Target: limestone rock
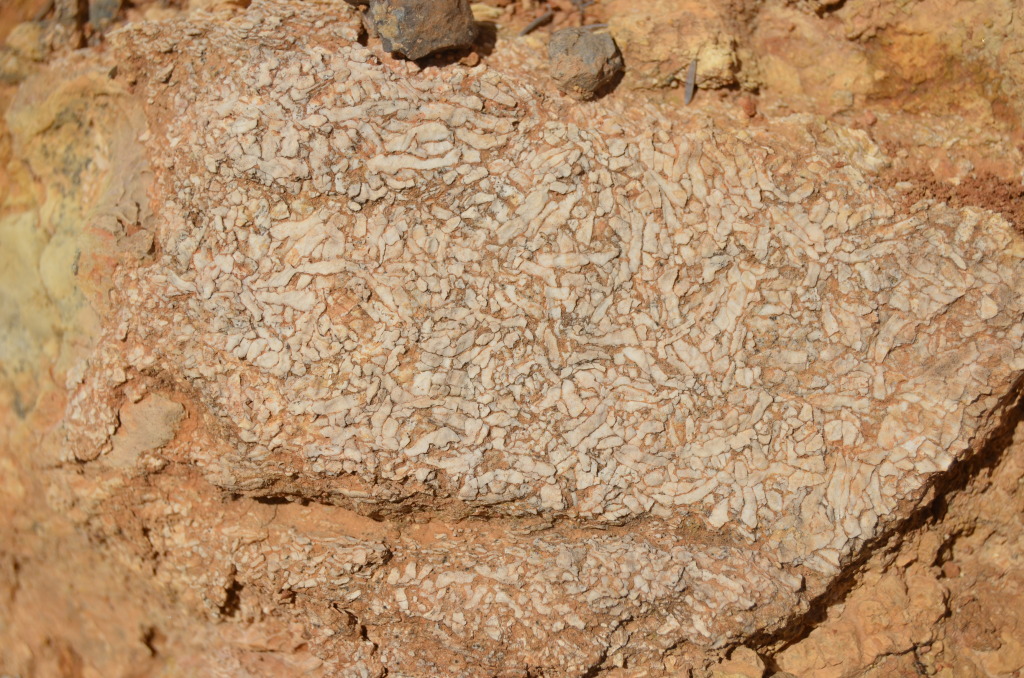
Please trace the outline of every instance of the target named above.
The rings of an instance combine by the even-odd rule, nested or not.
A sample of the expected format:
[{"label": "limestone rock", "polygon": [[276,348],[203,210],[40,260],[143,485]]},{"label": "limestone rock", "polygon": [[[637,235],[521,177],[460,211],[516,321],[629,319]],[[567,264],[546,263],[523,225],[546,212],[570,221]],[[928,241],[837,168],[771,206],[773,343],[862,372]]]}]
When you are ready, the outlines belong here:
[{"label": "limestone rock", "polygon": [[[82,260],[111,277],[94,297],[95,341],[78,344],[86,358],[63,367],[62,415],[37,453],[47,461],[45,496],[134,572],[153,572],[151,588],[215,630],[206,653],[190,654],[190,673],[239,675],[266,661],[285,675],[591,675],[610,665],[657,671],[670,647],[712,651],[770,633],[807,609],[866,544],[899,524],[952,465],[973,459],[1011,415],[1024,366],[1024,242],[1004,221],[987,211],[920,205],[909,213],[868,174],[878,152],[865,135],[836,133],[828,124],[801,115],[750,128],[696,112],[683,123],[635,101],[601,101],[587,108],[549,99],[529,80],[531,57],[511,45],[477,68],[421,70],[360,45],[357,17],[341,3],[257,0],[242,14],[130,25],[111,36],[103,58],[117,59],[117,71],[50,71],[11,108],[21,136],[65,133],[73,150],[96,138],[56,126],[83,80],[145,123],[116,154],[118,173],[152,183],[139,192],[52,171],[54,188],[109,188],[102,205],[69,222],[104,230],[118,255],[102,268],[92,250]],[[133,421],[132,403],[155,403],[160,436],[120,448],[117,425]],[[162,464],[116,464],[121,451],[157,447]],[[882,650],[907,648],[905,634],[894,633]],[[38,153],[35,170],[52,170],[52,153]],[[35,259],[47,244],[34,241],[25,250]],[[15,304],[19,318],[32,310],[28,298]],[[154,246],[128,241],[145,230]]]},{"label": "limestone rock", "polygon": [[1024,668],[1024,644],[1020,640],[1024,622],[1024,547],[1020,519],[1024,506],[1024,429],[1019,408],[977,463],[986,470],[936,499],[943,507],[943,518],[920,531],[892,536],[892,551],[881,551],[864,564],[850,595],[827,616],[804,640],[775,654],[775,663],[795,676],[814,678],[861,676],[873,678],[924,672],[941,676],[1010,675]]},{"label": "limestone rock", "polygon": [[477,29],[468,0],[369,0],[368,20],[382,41],[384,50],[415,60],[437,52],[471,46],[477,34]]},{"label": "limestone rock", "polygon": [[[1020,28],[1024,9],[1012,0],[996,0],[982,5],[958,0],[928,0],[905,6],[885,0],[861,0],[849,3],[814,3],[815,8],[793,3],[766,3],[759,11],[748,43],[757,57],[760,84],[794,109],[815,110],[829,114],[888,99],[898,107],[944,116],[953,111],[971,111],[977,117],[997,125],[1022,114],[1020,93],[1024,91],[1024,67],[1019,59],[1011,57],[1024,47],[1024,29]],[[996,95],[991,82],[1000,82]]]},{"label": "limestone rock", "polygon": [[749,648],[741,646],[732,651],[728,659],[711,668],[712,678],[764,678],[766,667],[765,663],[754,651]]},{"label": "limestone rock", "polygon": [[[105,343],[68,413],[68,441],[77,459],[94,456],[78,427],[97,430],[107,409],[93,406],[119,368],[171,375],[221,424],[183,458],[225,492],[252,497],[304,498],[392,521],[411,509],[445,535],[438,542],[344,539],[345,549],[391,557],[319,562],[316,539],[287,561],[261,541],[217,557],[230,560],[247,591],[294,590],[315,606],[342,598],[359,622],[381,632],[380,660],[400,673],[431,673],[441,666],[543,665],[582,674],[606,651],[623,619],[642,629],[627,646],[633,661],[651,661],[663,641],[715,645],[779,622],[918,495],[929,478],[969,452],[1001,416],[1002,396],[1022,371],[1021,239],[996,218],[969,211],[900,215],[854,165],[789,152],[777,133],[742,137],[711,125],[664,127],[649,116],[633,123],[610,108],[603,130],[542,99],[529,85],[484,66],[466,71],[417,71],[379,64],[337,25],[317,31],[315,11],[286,21],[306,42],[283,42],[274,21],[289,5],[268,1],[252,6],[243,23],[197,23],[185,45],[151,69],[173,64],[181,79],[148,82],[152,117],[188,99],[172,128],[155,128],[150,144],[158,165],[160,260],[152,267],[126,271],[119,287],[125,338]],[[161,33],[129,27],[115,46],[127,55],[160,54]],[[707,547],[682,538],[672,526],[685,523],[726,543]],[[204,580],[197,590],[215,610],[230,579]],[[189,553],[171,528],[149,532],[168,554]],[[469,516],[521,527],[488,532],[486,550]],[[236,66],[222,73],[189,61],[193,55]],[[986,321],[976,311],[985,296],[999,311]],[[526,530],[533,520],[569,522],[543,531]],[[255,40],[264,56],[248,60]],[[441,626],[444,640],[421,629]],[[211,518],[201,533],[222,530]]]},{"label": "limestone rock", "polygon": [[812,633],[808,640],[780,654],[778,661],[780,668],[799,676],[812,676],[819,678],[856,675],[859,669],[873,664],[888,655],[904,654],[931,640],[935,624],[948,610],[942,585],[925,573],[921,567],[917,567],[906,578],[895,572],[883,575],[873,571],[865,578],[863,587],[846,602],[841,618],[826,627]]},{"label": "limestone rock", "polygon": [[22,57],[34,61],[41,61],[47,56],[48,52],[46,41],[46,25],[37,21],[31,21],[18,24],[12,29],[5,42],[6,46]]},{"label": "limestone rock", "polygon": [[612,84],[622,73],[624,65],[621,56],[613,38],[607,34],[594,32],[586,28],[566,28],[552,34],[548,49],[551,73],[560,90],[578,99],[584,100],[593,98],[596,93]]},{"label": "limestone rock", "polygon": [[609,24],[609,30],[621,48],[628,67],[623,83],[626,87],[643,88],[660,88],[685,81],[685,71],[693,60],[698,61],[697,85],[704,89],[732,86],[738,83],[739,59],[737,52],[739,30],[734,17],[725,4],[703,0],[652,0],[640,3],[630,0],[612,0],[602,5]]},{"label": "limestone rock", "polygon": [[119,415],[120,426],[112,441],[112,449],[106,461],[122,467],[131,466],[141,453],[159,449],[171,441],[184,415],[184,409],[182,405],[157,394],[145,396],[138,402],[127,402],[120,408]]},{"label": "limestone rock", "polygon": [[885,74],[872,63],[872,56],[862,45],[833,34],[829,23],[812,14],[802,12],[795,8],[773,5],[766,7],[759,15],[753,42],[758,49],[761,81],[774,92],[792,101],[807,96],[817,100],[819,109],[826,112],[842,111],[850,108],[856,100],[862,100],[865,96],[878,93],[878,78]]}]

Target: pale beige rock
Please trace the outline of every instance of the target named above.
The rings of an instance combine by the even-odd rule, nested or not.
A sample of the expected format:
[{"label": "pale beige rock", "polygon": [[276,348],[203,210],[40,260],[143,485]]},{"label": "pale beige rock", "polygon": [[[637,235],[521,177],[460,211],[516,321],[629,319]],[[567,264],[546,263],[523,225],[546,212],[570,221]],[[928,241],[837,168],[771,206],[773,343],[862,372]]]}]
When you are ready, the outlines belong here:
[{"label": "pale beige rock", "polygon": [[172,440],[185,413],[182,405],[157,394],[146,396],[138,402],[126,402],[119,410],[119,428],[112,440],[112,450],[106,458],[107,462],[118,467],[128,467],[134,464],[140,454],[161,448]]},{"label": "pale beige rock", "polygon": [[943,519],[912,533],[894,535],[888,545],[862,566],[850,593],[804,640],[775,654],[775,662],[796,676],[866,676],[876,678],[923,671],[940,676],[976,676],[1007,675],[1024,668],[1024,648],[1018,639],[1024,624],[1020,595],[1023,576],[1020,519],[1024,501],[1020,480],[1024,472],[1024,432],[1019,409],[978,461],[987,470],[941,497]]},{"label": "pale beige rock", "polygon": [[[196,28],[196,50],[223,61],[237,60],[253,40],[264,41],[269,57],[235,67],[226,81],[175,61],[174,73],[196,74],[169,83],[151,82],[154,111],[186,96],[193,101],[154,148],[171,149],[174,166],[197,169],[161,173],[163,260],[151,270],[128,271],[123,283],[129,346],[138,346],[127,366],[177,373],[237,435],[224,439],[215,455],[197,450],[211,482],[229,492],[299,495],[394,519],[396,502],[416,502],[427,518],[443,508],[496,519],[566,518],[591,529],[628,520],[649,520],[641,563],[632,568],[621,559],[642,547],[632,537],[615,533],[590,537],[584,550],[558,528],[529,537],[496,534],[487,553],[474,554],[476,536],[460,528],[442,546],[388,544],[392,558],[353,579],[317,568],[292,573],[278,585],[316,599],[341,595],[361,622],[434,649],[423,655],[382,647],[382,662],[404,672],[423,672],[450,652],[477,657],[470,647],[489,647],[502,661],[524,661],[510,650],[514,636],[540,663],[585,672],[622,617],[649,628],[673,628],[662,607],[693,611],[674,617],[673,637],[713,646],[777,620],[800,603],[803,578],[793,568],[828,578],[863,540],[870,538],[932,474],[945,468],[988,428],[998,401],[980,401],[969,408],[961,395],[1008,381],[1023,367],[1013,339],[1022,311],[1008,291],[1017,285],[1021,241],[1005,225],[981,214],[932,213],[900,220],[857,170],[830,170],[813,156],[800,161],[813,175],[791,176],[771,168],[754,148],[725,133],[621,124],[628,143],[607,153],[602,138],[572,121],[572,109],[541,108],[531,88],[487,69],[442,74],[388,70],[347,37],[343,23],[323,33],[331,56],[314,45],[274,52],[275,31],[264,28],[285,5],[266,3],[248,14],[245,24],[208,24]],[[964,320],[947,335],[948,309],[963,298],[965,318],[982,285],[993,286],[1008,300],[997,321],[1007,328],[1005,339]],[[659,521],[686,519],[729,538],[729,548],[692,548],[675,544]],[[129,29],[114,42],[128,53],[152,53],[160,35]],[[440,624],[449,631],[443,646],[419,634],[419,624]],[[270,570],[240,568],[247,586],[277,580]],[[987,380],[950,369],[985,357]],[[635,657],[653,657],[658,645],[634,640]],[[70,418],[95,429],[100,408]],[[115,372],[132,348],[105,353]],[[937,417],[962,422],[940,437]],[[264,550],[232,557],[272,562]],[[90,379],[76,402],[106,382]],[[286,200],[277,217],[262,206]],[[361,138],[361,153],[338,152]],[[451,565],[477,562],[475,575]]]},{"label": "pale beige rock", "polygon": [[35,61],[42,61],[47,55],[45,40],[45,26],[40,22],[23,22],[14,27],[6,38],[5,45],[23,58]]}]

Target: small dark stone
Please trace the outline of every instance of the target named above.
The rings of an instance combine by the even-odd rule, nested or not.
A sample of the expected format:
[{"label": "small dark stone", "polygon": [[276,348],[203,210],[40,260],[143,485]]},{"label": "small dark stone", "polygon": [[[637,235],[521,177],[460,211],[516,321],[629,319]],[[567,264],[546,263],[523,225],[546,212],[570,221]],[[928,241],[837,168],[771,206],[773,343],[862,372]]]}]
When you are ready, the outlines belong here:
[{"label": "small dark stone", "polygon": [[441,51],[470,47],[476,38],[477,29],[468,0],[371,0],[368,14],[369,22],[381,40],[385,51],[416,60]]},{"label": "small dark stone", "polygon": [[614,40],[609,34],[595,33],[585,28],[566,28],[552,34],[549,44],[550,71],[560,90],[578,99],[584,100],[593,98],[595,94],[612,83],[624,70],[624,61]]},{"label": "small dark stone", "polygon": [[96,30],[105,30],[117,17],[122,8],[122,0],[89,0],[88,7],[88,13],[89,21]]}]

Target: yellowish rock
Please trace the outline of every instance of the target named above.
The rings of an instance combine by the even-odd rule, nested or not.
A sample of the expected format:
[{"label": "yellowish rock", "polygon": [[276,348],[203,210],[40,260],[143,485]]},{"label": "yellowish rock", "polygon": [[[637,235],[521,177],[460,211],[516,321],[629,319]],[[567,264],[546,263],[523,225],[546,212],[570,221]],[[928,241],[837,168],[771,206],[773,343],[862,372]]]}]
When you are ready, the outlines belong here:
[{"label": "yellowish rock", "polygon": [[608,19],[609,29],[623,53],[627,69],[623,82],[626,87],[657,88],[683,83],[691,61],[697,59],[697,83],[699,87],[714,88],[730,86],[738,83],[737,30],[733,19],[721,4],[702,0],[656,0],[640,3],[629,0],[612,0],[603,6]]},{"label": "yellowish rock", "polygon": [[756,652],[749,648],[741,646],[732,651],[729,658],[711,669],[712,678],[764,678],[766,667],[764,662]]}]

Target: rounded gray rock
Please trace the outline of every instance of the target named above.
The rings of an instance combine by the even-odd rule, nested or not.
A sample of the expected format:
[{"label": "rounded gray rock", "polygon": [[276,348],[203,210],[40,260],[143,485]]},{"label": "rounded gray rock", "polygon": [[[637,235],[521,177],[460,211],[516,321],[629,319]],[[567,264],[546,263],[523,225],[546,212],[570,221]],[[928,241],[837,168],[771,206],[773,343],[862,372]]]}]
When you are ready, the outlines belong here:
[{"label": "rounded gray rock", "polygon": [[620,51],[611,35],[593,32],[586,28],[566,28],[553,33],[549,43],[550,73],[560,90],[578,99],[584,100],[593,98],[597,92],[611,84],[625,67]]},{"label": "rounded gray rock", "polygon": [[370,0],[368,15],[369,22],[382,41],[385,51],[414,60],[442,51],[470,47],[477,36],[477,29],[468,0]]}]

